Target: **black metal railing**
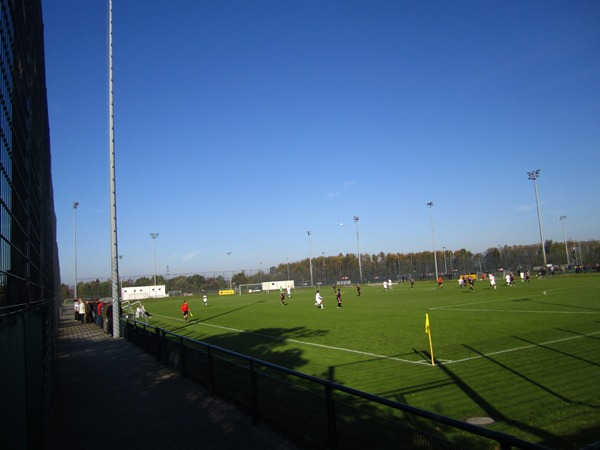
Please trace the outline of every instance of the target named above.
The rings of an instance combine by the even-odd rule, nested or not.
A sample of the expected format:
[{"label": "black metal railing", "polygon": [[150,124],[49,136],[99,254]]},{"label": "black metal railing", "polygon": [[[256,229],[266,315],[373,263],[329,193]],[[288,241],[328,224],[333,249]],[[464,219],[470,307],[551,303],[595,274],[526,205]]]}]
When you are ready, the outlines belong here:
[{"label": "black metal railing", "polygon": [[249,414],[255,424],[260,423],[271,427],[295,442],[310,448],[347,449],[375,448],[382,449],[453,449],[487,448],[543,450],[547,448],[504,433],[491,430],[357,390],[232,351],[195,340],[128,318],[124,322],[124,336],[165,364],[205,387],[212,394],[227,400]]}]

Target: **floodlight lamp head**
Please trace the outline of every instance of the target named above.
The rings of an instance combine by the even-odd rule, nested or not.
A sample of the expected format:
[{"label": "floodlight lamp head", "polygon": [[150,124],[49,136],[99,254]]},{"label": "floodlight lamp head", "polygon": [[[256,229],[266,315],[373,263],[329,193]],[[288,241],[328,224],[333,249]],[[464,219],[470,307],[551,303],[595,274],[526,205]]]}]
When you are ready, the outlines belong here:
[{"label": "floodlight lamp head", "polygon": [[353,220],[356,222],[359,221],[359,216],[354,216]]},{"label": "floodlight lamp head", "polygon": [[566,219],[568,217],[564,215],[560,215],[562,216],[559,216],[559,220],[561,220],[561,221]]},{"label": "floodlight lamp head", "polygon": [[307,231],[307,235],[310,236],[311,235],[311,231]]},{"label": "floodlight lamp head", "polygon": [[427,202],[429,203],[425,204],[431,208],[433,206],[433,202]]},{"label": "floodlight lamp head", "polygon": [[528,172],[528,179],[532,180],[536,180],[539,176],[541,171],[541,169],[536,169],[538,170]]},{"label": "floodlight lamp head", "polygon": [[73,209],[77,209],[78,205],[79,207],[79,202],[74,202],[73,205]]},{"label": "floodlight lamp head", "polygon": [[157,239],[157,238],[159,234],[160,233],[150,233],[150,237],[153,239]]}]

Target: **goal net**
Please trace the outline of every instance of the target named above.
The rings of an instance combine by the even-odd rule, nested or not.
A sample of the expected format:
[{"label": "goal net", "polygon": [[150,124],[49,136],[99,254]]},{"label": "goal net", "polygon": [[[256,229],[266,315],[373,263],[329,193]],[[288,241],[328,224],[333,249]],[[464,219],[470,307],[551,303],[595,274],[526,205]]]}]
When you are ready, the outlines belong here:
[{"label": "goal net", "polygon": [[238,287],[238,295],[257,293],[263,292],[262,291],[262,284],[260,283],[255,283],[253,284],[240,284]]}]

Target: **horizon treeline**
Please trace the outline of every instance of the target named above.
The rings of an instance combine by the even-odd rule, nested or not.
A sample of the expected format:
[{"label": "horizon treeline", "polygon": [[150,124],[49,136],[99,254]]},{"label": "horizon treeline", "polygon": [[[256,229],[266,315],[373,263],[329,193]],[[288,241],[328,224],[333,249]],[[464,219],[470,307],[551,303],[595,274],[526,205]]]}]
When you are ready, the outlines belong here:
[{"label": "horizon treeline", "polygon": [[[448,278],[467,273],[527,270],[534,270],[544,265],[541,244],[490,247],[482,253],[474,253],[466,249],[453,250],[443,249],[436,251],[436,259],[433,251],[426,251],[410,253],[365,253],[360,255],[360,265],[358,254],[350,253],[327,256],[323,255],[298,261],[281,263],[266,270],[254,269],[237,271],[231,275],[231,286],[282,280],[294,280],[296,286],[325,285],[343,281],[357,283],[362,272],[362,283],[377,282],[384,279],[391,279],[396,282],[413,276],[416,281],[435,278],[437,258],[437,273]],[[595,268],[600,260],[600,241],[595,240],[566,243],[549,240],[545,242],[546,263],[563,267],[568,270]],[[156,285],[166,285],[166,292],[177,291],[188,293],[208,292],[230,288],[230,271],[156,275]],[[78,297],[85,298],[111,297],[111,279],[78,280]],[[122,287],[154,285],[154,276],[141,275],[133,277],[123,277],[120,281]],[[73,297],[73,287],[61,283],[61,299]]]}]

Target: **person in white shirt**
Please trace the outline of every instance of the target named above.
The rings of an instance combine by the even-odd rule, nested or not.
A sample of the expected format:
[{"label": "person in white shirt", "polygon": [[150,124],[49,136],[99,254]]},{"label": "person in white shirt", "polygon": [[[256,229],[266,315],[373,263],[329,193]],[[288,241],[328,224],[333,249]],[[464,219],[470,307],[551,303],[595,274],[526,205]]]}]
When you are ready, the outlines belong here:
[{"label": "person in white shirt", "polygon": [[141,305],[138,305],[137,309],[136,307],[135,317],[138,318],[143,318],[144,314]]},{"label": "person in white shirt", "polygon": [[490,284],[495,290],[496,288],[496,280],[494,275],[490,273],[488,276],[489,278]]},{"label": "person in white shirt", "polygon": [[80,300],[79,305],[79,312],[80,316],[79,318],[81,322],[84,322],[85,314],[85,302],[82,300]]},{"label": "person in white shirt", "polygon": [[286,289],[287,289],[287,294],[288,298],[291,298],[292,294],[291,293],[291,287],[288,285]]},{"label": "person in white shirt", "polygon": [[319,292],[319,290],[317,290],[315,297],[315,306],[318,308],[324,308],[323,301],[323,299]]},{"label": "person in white shirt", "polygon": [[203,297],[203,302],[204,306],[207,306],[208,304],[208,299],[206,294],[204,294]]}]

